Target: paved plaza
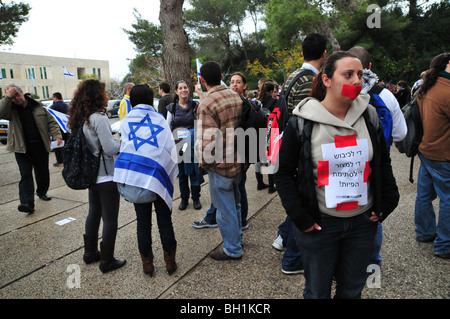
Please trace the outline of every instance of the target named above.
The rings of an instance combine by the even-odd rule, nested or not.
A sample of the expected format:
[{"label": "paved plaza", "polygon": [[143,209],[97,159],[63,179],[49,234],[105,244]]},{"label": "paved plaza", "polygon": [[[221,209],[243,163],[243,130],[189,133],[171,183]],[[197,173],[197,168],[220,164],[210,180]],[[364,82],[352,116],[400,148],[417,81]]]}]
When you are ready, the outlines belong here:
[{"label": "paved plaza", "polygon": [[[249,204],[249,229],[244,231],[243,259],[236,261],[215,261],[207,255],[223,243],[218,229],[196,229],[191,226],[192,221],[201,219],[210,205],[210,199],[207,180],[202,186],[202,211],[194,210],[191,200],[187,210],[179,212],[179,187],[175,186],[173,221],[178,244],[177,255],[178,270],[170,277],[165,270],[163,254],[155,219],[153,226],[153,243],[155,259],[155,273],[153,277],[144,275],[137,247],[136,230],[136,216],[132,204],[121,199],[118,234],[116,244],[116,257],[126,259],[128,264],[117,270],[102,275],[97,264],[85,265],[82,259],[84,226],[88,208],[87,191],[75,191],[66,186],[61,174],[62,167],[53,167],[54,154],[50,154],[51,185],[48,194],[53,197],[51,201],[43,201],[36,197],[36,212],[30,215],[19,212],[18,183],[20,178],[14,154],[7,152],[5,145],[0,145],[0,299],[212,299],[261,299],[270,300],[301,299],[305,278],[301,275],[286,276],[281,271],[282,254],[270,247],[277,234],[277,227],[286,217],[277,193],[268,194],[267,190],[257,191],[253,167],[247,173],[247,189]],[[363,291],[363,299],[448,299],[450,283],[450,262],[433,256],[432,243],[419,243],[415,240],[414,223],[414,204],[417,186],[408,182],[410,160],[392,148],[392,158],[394,171],[401,194],[400,204],[384,223],[384,240],[381,253],[383,260],[377,276]],[[417,159],[414,174],[417,179],[418,163]],[[438,208],[438,199],[434,204]]]}]

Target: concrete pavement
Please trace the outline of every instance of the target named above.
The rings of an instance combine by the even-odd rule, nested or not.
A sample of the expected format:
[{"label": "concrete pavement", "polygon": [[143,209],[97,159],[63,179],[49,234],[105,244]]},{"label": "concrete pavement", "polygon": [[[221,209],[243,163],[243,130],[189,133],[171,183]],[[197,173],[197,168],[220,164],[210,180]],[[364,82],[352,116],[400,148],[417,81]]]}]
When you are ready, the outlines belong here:
[{"label": "concrete pavement", "polygon": [[[36,197],[36,212],[29,215],[18,211],[18,183],[20,178],[14,154],[7,152],[5,146],[0,145],[0,299],[178,299],[301,299],[305,278],[301,275],[288,276],[281,273],[282,254],[270,247],[277,234],[277,227],[284,220],[285,214],[278,195],[256,190],[256,181],[251,166],[247,179],[247,188],[249,203],[249,229],[244,231],[244,255],[241,260],[220,262],[211,259],[208,254],[223,243],[218,229],[194,229],[191,225],[192,221],[201,219],[209,207],[210,201],[207,181],[202,186],[202,210],[194,211],[191,201],[187,210],[178,212],[179,196],[178,185],[175,189],[173,220],[178,247],[177,256],[178,270],[170,277],[165,270],[161,245],[154,215],[153,232],[153,243],[155,258],[155,273],[152,278],[143,274],[136,238],[136,218],[133,206],[122,199],[119,218],[119,225],[115,257],[127,259],[127,264],[120,269],[106,274],[100,272],[97,264],[85,265],[82,259],[84,226],[88,208],[87,191],[75,191],[66,186],[61,175],[62,167],[53,167],[54,154],[50,154],[51,183],[49,193],[52,197],[51,201],[45,202]],[[384,223],[383,261],[378,282],[381,288],[365,287],[363,299],[448,299],[450,283],[450,261],[432,256],[432,244],[415,242],[414,225],[414,203],[417,185],[409,183],[409,160],[393,148],[392,153],[394,170],[401,193],[401,200],[399,206]],[[417,159],[415,167],[415,179],[419,164]]]}]

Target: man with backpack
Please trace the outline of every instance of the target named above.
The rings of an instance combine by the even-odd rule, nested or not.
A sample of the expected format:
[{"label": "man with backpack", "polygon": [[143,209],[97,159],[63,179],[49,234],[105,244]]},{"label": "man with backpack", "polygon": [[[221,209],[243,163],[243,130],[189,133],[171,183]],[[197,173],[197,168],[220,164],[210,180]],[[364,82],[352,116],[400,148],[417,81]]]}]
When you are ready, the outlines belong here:
[{"label": "man with backpack", "polygon": [[[326,57],[326,50],[327,40],[323,35],[316,33],[307,35],[302,44],[302,54],[304,58],[304,62],[300,68],[290,74],[283,87],[284,91],[300,73],[305,74],[297,79],[296,83],[292,87],[287,97],[287,100],[289,115],[291,115],[293,110],[301,100],[309,96],[311,89],[312,82],[315,76],[319,71]],[[304,72],[308,70],[313,72]]]},{"label": "man with backpack", "polygon": [[[198,119],[196,129],[197,139],[195,147],[195,151],[201,167],[207,170],[212,203],[217,209],[216,220],[223,239],[223,250],[221,247],[211,252],[210,257],[216,260],[236,260],[242,258],[242,245],[243,233],[241,227],[241,214],[239,185],[241,178],[241,165],[238,161],[237,152],[235,148],[236,138],[234,130],[239,126],[243,103],[239,95],[221,84],[222,74],[220,66],[215,62],[205,62],[200,69],[200,80],[207,90],[208,94],[199,105],[197,113]],[[229,143],[230,139],[235,143]]]},{"label": "man with backpack", "polygon": [[[302,44],[302,53],[304,58],[304,62],[302,66],[291,74],[283,87],[280,98],[287,98],[289,116],[291,116],[293,110],[301,100],[309,96],[312,86],[312,82],[315,76],[319,71],[326,57],[326,50],[327,40],[322,34],[313,33],[306,36]],[[292,231],[293,224],[288,215],[284,222],[278,228],[278,235],[271,247],[281,251],[285,249],[282,261],[282,272],[285,274],[297,274],[303,272],[303,266],[299,250],[298,249]],[[283,95],[295,79],[295,83],[292,86],[291,90],[287,92],[287,96]]]},{"label": "man with backpack", "polygon": [[[393,93],[388,90],[383,88],[378,85],[378,77],[371,69],[372,65],[369,52],[364,47],[354,47],[349,50],[349,52],[355,55],[361,61],[363,68],[363,82],[362,93],[367,93],[371,95],[370,104],[376,108],[381,122],[388,147],[394,142],[397,142],[403,140],[407,132],[407,126],[402,112],[398,102]],[[371,258],[370,263],[379,265],[381,261],[380,251],[382,243],[382,224],[378,222],[378,230],[375,238],[374,249]]]}]

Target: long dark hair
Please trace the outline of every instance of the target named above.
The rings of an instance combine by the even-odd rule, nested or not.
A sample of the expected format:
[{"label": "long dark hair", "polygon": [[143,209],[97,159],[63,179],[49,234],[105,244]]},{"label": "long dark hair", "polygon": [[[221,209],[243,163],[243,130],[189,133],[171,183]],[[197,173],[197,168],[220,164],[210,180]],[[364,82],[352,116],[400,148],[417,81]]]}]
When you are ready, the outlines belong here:
[{"label": "long dark hair", "polygon": [[336,69],[336,64],[338,60],[348,57],[358,58],[350,52],[344,51],[340,51],[329,56],[325,61],[322,69],[316,76],[313,81],[312,85],[312,89],[310,95],[322,102],[325,98],[327,89],[322,80],[322,75],[325,74],[331,79],[333,76]]},{"label": "long dark hair", "polygon": [[424,76],[423,84],[421,86],[418,93],[418,97],[421,98],[425,95],[430,88],[434,86],[439,76],[440,72],[445,70],[447,65],[450,60],[450,52],[446,52],[439,55],[435,57],[432,61],[430,65],[430,69]]},{"label": "long dark hair", "polygon": [[89,118],[91,114],[100,111],[105,111],[108,100],[108,96],[105,89],[105,84],[99,80],[89,79],[81,82],[77,87],[68,112],[69,116],[68,127],[73,130],[79,127],[83,120],[89,125]]},{"label": "long dark hair", "polygon": [[275,88],[275,86],[273,82],[269,82],[270,81],[263,83],[260,94],[259,94],[258,98],[265,106],[271,98],[272,100],[272,94]]}]

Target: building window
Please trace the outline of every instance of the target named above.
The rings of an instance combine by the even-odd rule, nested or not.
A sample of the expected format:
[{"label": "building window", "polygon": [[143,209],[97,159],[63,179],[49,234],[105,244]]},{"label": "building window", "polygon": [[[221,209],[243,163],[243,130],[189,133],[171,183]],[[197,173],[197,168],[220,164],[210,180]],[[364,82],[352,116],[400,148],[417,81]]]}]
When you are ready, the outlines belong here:
[{"label": "building window", "polygon": [[14,79],[14,74],[13,69],[10,69],[10,75],[11,79]]},{"label": "building window", "polygon": [[101,79],[101,72],[100,68],[97,69],[98,79]]},{"label": "building window", "polygon": [[77,68],[77,73],[79,81],[80,79],[81,81],[83,77],[86,73],[86,69],[84,68]]},{"label": "building window", "polygon": [[46,67],[43,68],[44,72],[44,79],[47,79],[47,72]]},{"label": "building window", "polygon": [[7,78],[6,77],[6,70],[5,69],[1,69],[1,74],[3,79]]},{"label": "building window", "polygon": [[42,80],[43,78],[43,70],[41,66],[40,68],[40,76]]}]

